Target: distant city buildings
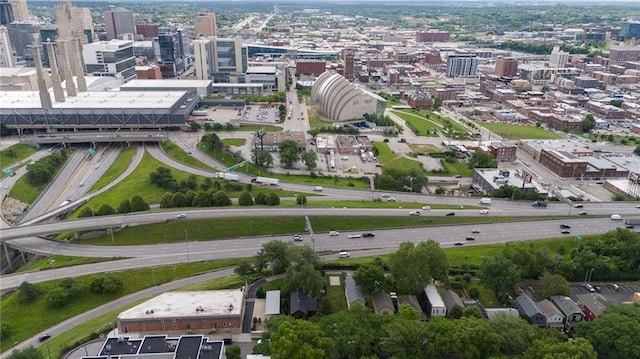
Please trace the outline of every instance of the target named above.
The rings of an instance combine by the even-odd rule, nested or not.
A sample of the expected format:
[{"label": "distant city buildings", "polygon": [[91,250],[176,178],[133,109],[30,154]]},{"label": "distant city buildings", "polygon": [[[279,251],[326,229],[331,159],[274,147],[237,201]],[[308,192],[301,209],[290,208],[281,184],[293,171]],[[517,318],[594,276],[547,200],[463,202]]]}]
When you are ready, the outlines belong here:
[{"label": "distant city buildings", "polygon": [[517,76],[518,72],[518,60],[515,58],[506,58],[501,56],[496,59],[495,68],[495,72],[496,76],[507,77],[513,77]]},{"label": "distant city buildings", "polygon": [[14,67],[14,61],[12,53],[11,44],[8,31],[5,26],[0,26],[0,67]]},{"label": "distant city buildings", "polygon": [[83,47],[83,56],[87,73],[93,76],[109,76],[127,82],[136,78],[135,61],[134,53],[131,41],[123,40],[113,40],[109,41],[105,41],[88,44]]},{"label": "distant city buildings", "polygon": [[107,32],[107,40],[118,39],[123,34],[135,34],[133,11],[122,8],[117,8],[115,9],[104,12],[104,20]]},{"label": "distant city buildings", "polygon": [[446,31],[431,30],[427,31],[416,32],[416,42],[445,42],[450,40],[450,33]]},{"label": "distant city buildings", "polygon": [[465,54],[461,53],[447,56],[446,77],[471,77],[476,75],[478,66],[478,57],[475,53],[471,53]]},{"label": "distant city buildings", "polygon": [[569,59],[569,53],[567,52],[561,51],[559,46],[554,46],[550,56],[549,65],[552,68],[565,68]]},{"label": "distant city buildings", "polygon": [[215,14],[211,13],[203,13],[205,14],[200,14],[196,16],[194,23],[195,33],[196,38],[201,36],[204,37],[217,36],[216,23],[216,19]]},{"label": "distant city buildings", "polygon": [[635,39],[638,40],[640,39],[640,22],[634,21],[629,21],[627,22],[623,22],[620,29],[619,35],[619,39],[623,41]]}]

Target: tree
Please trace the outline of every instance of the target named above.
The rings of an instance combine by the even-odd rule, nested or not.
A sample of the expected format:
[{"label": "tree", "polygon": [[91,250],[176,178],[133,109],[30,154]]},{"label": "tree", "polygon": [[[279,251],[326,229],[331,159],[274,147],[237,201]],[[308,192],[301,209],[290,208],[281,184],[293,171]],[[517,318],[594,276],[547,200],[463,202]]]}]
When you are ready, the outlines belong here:
[{"label": "tree", "polygon": [[259,192],[255,197],[255,204],[258,205],[266,205],[266,201],[267,197],[265,193],[261,192]]},{"label": "tree", "polygon": [[333,342],[327,338],[318,325],[309,321],[299,320],[295,320],[290,318],[278,325],[276,330],[272,331],[270,345],[271,357],[275,359],[323,359],[328,358],[330,353],[333,348]]},{"label": "tree", "polygon": [[444,195],[446,193],[446,189],[442,186],[437,186],[435,192],[436,195]]},{"label": "tree", "polygon": [[179,207],[187,207],[189,204],[186,198],[183,193],[179,192],[177,192],[172,195],[170,207],[174,208]]},{"label": "tree", "polygon": [[493,257],[485,258],[479,268],[478,275],[481,281],[495,292],[499,296],[514,291],[520,280],[520,273],[516,265],[510,260],[502,256],[495,256]]},{"label": "tree", "polygon": [[0,339],[2,339],[6,338],[10,336],[13,330],[13,328],[10,324],[5,321],[5,322],[0,323]]},{"label": "tree", "polygon": [[451,334],[451,352],[458,354],[461,358],[470,359],[476,358],[479,359],[489,358],[499,353],[501,339],[498,334],[492,331],[488,321],[476,318],[464,317],[454,322],[454,328]]},{"label": "tree", "polygon": [[217,191],[219,192],[214,193],[212,197],[211,204],[213,206],[231,206],[232,202],[225,192],[221,191]]},{"label": "tree", "polygon": [[286,168],[291,168],[300,158],[298,152],[297,143],[293,140],[284,140],[279,147],[281,162]]},{"label": "tree", "polygon": [[265,200],[265,204],[268,205],[272,206],[279,205],[280,203],[280,197],[274,192],[270,192],[267,196]]},{"label": "tree", "polygon": [[594,129],[595,127],[595,119],[593,115],[591,114],[587,114],[584,119],[582,125],[582,131],[584,132],[588,132]]},{"label": "tree", "polygon": [[450,319],[457,319],[461,318],[464,312],[464,309],[458,305],[456,305],[451,308],[452,309],[447,310],[447,312],[446,317]]},{"label": "tree", "polygon": [[254,205],[254,202],[252,197],[250,193],[248,192],[244,192],[239,196],[238,200],[238,204],[241,206],[250,206]]},{"label": "tree", "polygon": [[528,348],[520,358],[525,359],[596,359],[597,355],[589,341],[582,338],[577,338],[574,343],[566,341],[551,343],[541,340],[535,340],[532,345]]},{"label": "tree", "polygon": [[96,215],[101,216],[106,215],[110,215],[115,214],[115,212],[114,208],[107,204],[102,204],[98,209],[98,210],[96,213]]},{"label": "tree", "polygon": [[288,244],[278,240],[274,240],[263,244],[262,247],[255,256],[255,267],[257,271],[261,271],[267,268],[271,268],[273,274],[284,273],[290,264],[289,255]]},{"label": "tree", "polygon": [[21,302],[26,303],[30,303],[34,301],[38,297],[39,293],[35,286],[31,283],[24,281],[20,285],[18,289],[19,290],[18,294],[18,298]]},{"label": "tree", "polygon": [[389,268],[395,281],[397,291],[404,293],[419,293],[435,278],[442,278],[444,273],[448,272],[448,262],[445,255],[439,248],[439,243],[432,241],[421,242],[416,246],[411,242],[405,242],[401,243],[398,250],[391,254],[389,261]]},{"label": "tree", "polygon": [[120,291],[124,288],[124,284],[121,279],[111,276],[101,276],[95,278],[90,284],[90,291],[97,294],[109,294],[116,293]]},{"label": "tree", "polygon": [[540,300],[556,295],[569,296],[571,293],[567,280],[562,275],[556,274],[552,274],[545,272],[540,278],[540,289],[536,293],[536,297]]},{"label": "tree", "polygon": [[9,356],[6,358],[11,359],[44,359],[44,355],[41,351],[36,348],[32,346],[27,347],[21,350],[19,349],[13,350]]},{"label": "tree", "polygon": [[92,208],[90,207],[83,207],[83,208],[78,215],[78,218],[85,218],[94,216],[94,212]]},{"label": "tree", "polygon": [[256,148],[251,151],[252,161],[256,166],[266,168],[270,167],[273,163],[273,157],[271,153],[267,151],[264,151]]},{"label": "tree", "polygon": [[471,318],[475,318],[482,319],[483,317],[478,307],[472,306],[470,306],[465,308],[463,312],[462,317]]},{"label": "tree", "polygon": [[171,203],[173,194],[170,192],[165,192],[162,196],[160,200],[160,207],[163,208],[171,208]]},{"label": "tree", "polygon": [[621,108],[624,101],[621,99],[614,99],[610,101],[610,105],[620,108]]},{"label": "tree", "polygon": [[493,332],[499,335],[502,339],[500,342],[500,351],[501,353],[510,357],[521,354],[528,349],[536,334],[536,330],[531,324],[519,317],[510,316],[500,313],[488,322],[489,326]]},{"label": "tree", "polygon": [[399,317],[393,320],[385,328],[385,332],[382,338],[382,346],[384,350],[391,354],[391,357],[401,359],[424,358],[428,358],[426,340],[427,335],[426,331],[427,329],[425,324],[419,320],[411,320]]},{"label": "tree", "polygon": [[432,107],[432,108],[434,111],[438,111],[442,105],[443,103],[442,99],[438,97],[436,97],[433,102]]},{"label": "tree", "polygon": [[118,207],[118,213],[124,214],[122,213],[128,213],[132,211],[131,208],[131,203],[129,199],[123,199]]},{"label": "tree", "polygon": [[241,359],[241,349],[239,346],[235,345],[225,346],[225,358],[228,359]]},{"label": "tree", "polygon": [[576,330],[577,335],[586,339],[591,343],[600,357],[605,357],[609,359],[640,358],[640,342],[636,339],[640,337],[640,307],[626,304],[609,306],[597,320],[590,322],[581,323]]},{"label": "tree", "polygon": [[311,170],[317,167],[317,153],[311,150],[309,150],[303,152],[300,157],[303,163],[304,163],[308,170]]},{"label": "tree", "polygon": [[64,288],[58,287],[52,289],[48,291],[46,298],[47,306],[51,308],[59,308],[65,306],[69,299],[69,291]]},{"label": "tree", "polygon": [[633,152],[635,154],[640,156],[640,145],[637,145]]},{"label": "tree", "polygon": [[192,205],[196,207],[206,207],[211,206],[211,197],[208,192],[202,191],[198,191],[200,192],[197,192],[193,200]]},{"label": "tree", "polygon": [[387,316],[376,315],[368,308],[358,304],[352,306],[350,310],[346,311],[342,311],[327,316],[321,317],[318,323],[328,337],[333,341],[334,345],[333,358],[358,359],[364,358],[378,353],[382,351],[380,336],[381,328],[387,327],[385,326],[395,318]]},{"label": "tree", "polygon": [[480,150],[476,150],[472,155],[468,163],[468,168],[472,169],[477,168],[497,168],[497,160],[493,157],[491,153]]},{"label": "tree", "polygon": [[150,207],[148,203],[139,195],[134,195],[131,199],[131,211],[135,212],[146,211],[150,209]]},{"label": "tree", "polygon": [[324,279],[318,270],[311,264],[296,264],[291,266],[287,269],[286,284],[286,292],[301,291],[306,295],[311,297],[315,297],[319,295],[324,283]]},{"label": "tree", "polygon": [[303,205],[307,203],[307,197],[305,195],[299,194],[296,197],[296,204],[299,205]]},{"label": "tree", "polygon": [[385,290],[389,288],[388,280],[384,274],[382,266],[373,262],[369,262],[360,266],[353,276],[354,281],[360,286],[364,293],[371,294],[378,290]]}]

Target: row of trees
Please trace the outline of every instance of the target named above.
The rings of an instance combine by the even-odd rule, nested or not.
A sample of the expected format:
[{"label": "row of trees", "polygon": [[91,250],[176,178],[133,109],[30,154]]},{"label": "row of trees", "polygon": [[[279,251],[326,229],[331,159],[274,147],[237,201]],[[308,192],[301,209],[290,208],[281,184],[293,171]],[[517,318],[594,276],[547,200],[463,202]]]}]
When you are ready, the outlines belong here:
[{"label": "row of trees", "polygon": [[[292,168],[297,162],[301,160],[307,168],[309,170],[314,170],[317,166],[317,155],[315,151],[309,150],[298,152],[298,146],[296,141],[292,140],[285,140],[279,145],[280,163],[286,168]],[[256,148],[252,150],[252,161],[256,166],[266,168],[270,167],[273,163],[273,157],[270,152]]]},{"label": "row of trees", "polygon": [[146,211],[150,209],[150,205],[139,195],[135,195],[130,199],[123,199],[117,209],[115,209],[111,206],[107,204],[102,204],[96,211],[92,207],[84,206],[78,215],[78,218],[85,218],[95,216],[99,216],[110,215],[118,213],[122,214],[127,213]]},{"label": "row of trees", "polygon": [[428,182],[428,178],[421,172],[415,169],[385,168],[384,167],[381,175],[376,174],[374,178],[376,188],[384,190],[406,191],[411,192],[421,192]]},{"label": "row of trees", "polygon": [[[166,208],[197,207],[217,207],[232,206],[232,201],[224,191],[187,191],[186,193],[178,192],[175,193],[167,192],[160,198],[160,208]],[[280,198],[276,193],[272,191],[267,194],[260,192],[253,197],[250,192],[246,191],[241,193],[238,199],[238,204],[241,206],[264,205],[270,205],[272,206],[280,204]]]},{"label": "row of trees", "polygon": [[66,162],[68,154],[66,150],[61,150],[40,159],[34,163],[27,165],[27,179],[32,186],[41,186],[49,183],[62,165]]}]

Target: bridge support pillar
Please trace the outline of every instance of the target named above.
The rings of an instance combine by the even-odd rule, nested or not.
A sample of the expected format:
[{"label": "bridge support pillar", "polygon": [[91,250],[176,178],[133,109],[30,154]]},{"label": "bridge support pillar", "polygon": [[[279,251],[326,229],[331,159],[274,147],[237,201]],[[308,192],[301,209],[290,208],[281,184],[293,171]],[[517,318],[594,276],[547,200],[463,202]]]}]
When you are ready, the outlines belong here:
[{"label": "bridge support pillar", "polygon": [[13,269],[13,267],[10,254],[6,242],[3,242],[2,244],[5,255],[7,260],[8,266],[9,269]]},{"label": "bridge support pillar", "polygon": [[26,264],[27,262],[24,251],[19,250],[21,251],[19,251],[22,261],[23,264]]},{"label": "bridge support pillar", "polygon": [[79,232],[75,231],[74,234],[74,238],[75,240],[79,239]]}]

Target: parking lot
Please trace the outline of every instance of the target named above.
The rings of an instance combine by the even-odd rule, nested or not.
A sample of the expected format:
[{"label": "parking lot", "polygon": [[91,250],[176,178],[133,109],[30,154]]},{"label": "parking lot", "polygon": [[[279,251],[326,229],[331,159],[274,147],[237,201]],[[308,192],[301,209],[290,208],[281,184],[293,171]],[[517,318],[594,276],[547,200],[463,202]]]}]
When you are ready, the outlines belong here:
[{"label": "parking lot", "polygon": [[242,121],[252,122],[267,123],[279,123],[280,119],[279,115],[279,111],[277,107],[269,106],[260,106],[255,105],[251,106],[247,106],[244,111],[242,117]]},{"label": "parking lot", "polygon": [[[625,302],[631,302],[633,298],[633,293],[640,291],[640,286],[637,282],[617,283],[619,290],[615,290],[611,282],[602,283],[598,282],[591,282],[592,287],[599,286],[600,291],[591,292],[601,296],[606,304],[619,304]],[[578,294],[590,293],[590,290],[581,284],[571,284],[570,287],[573,297]]]}]

